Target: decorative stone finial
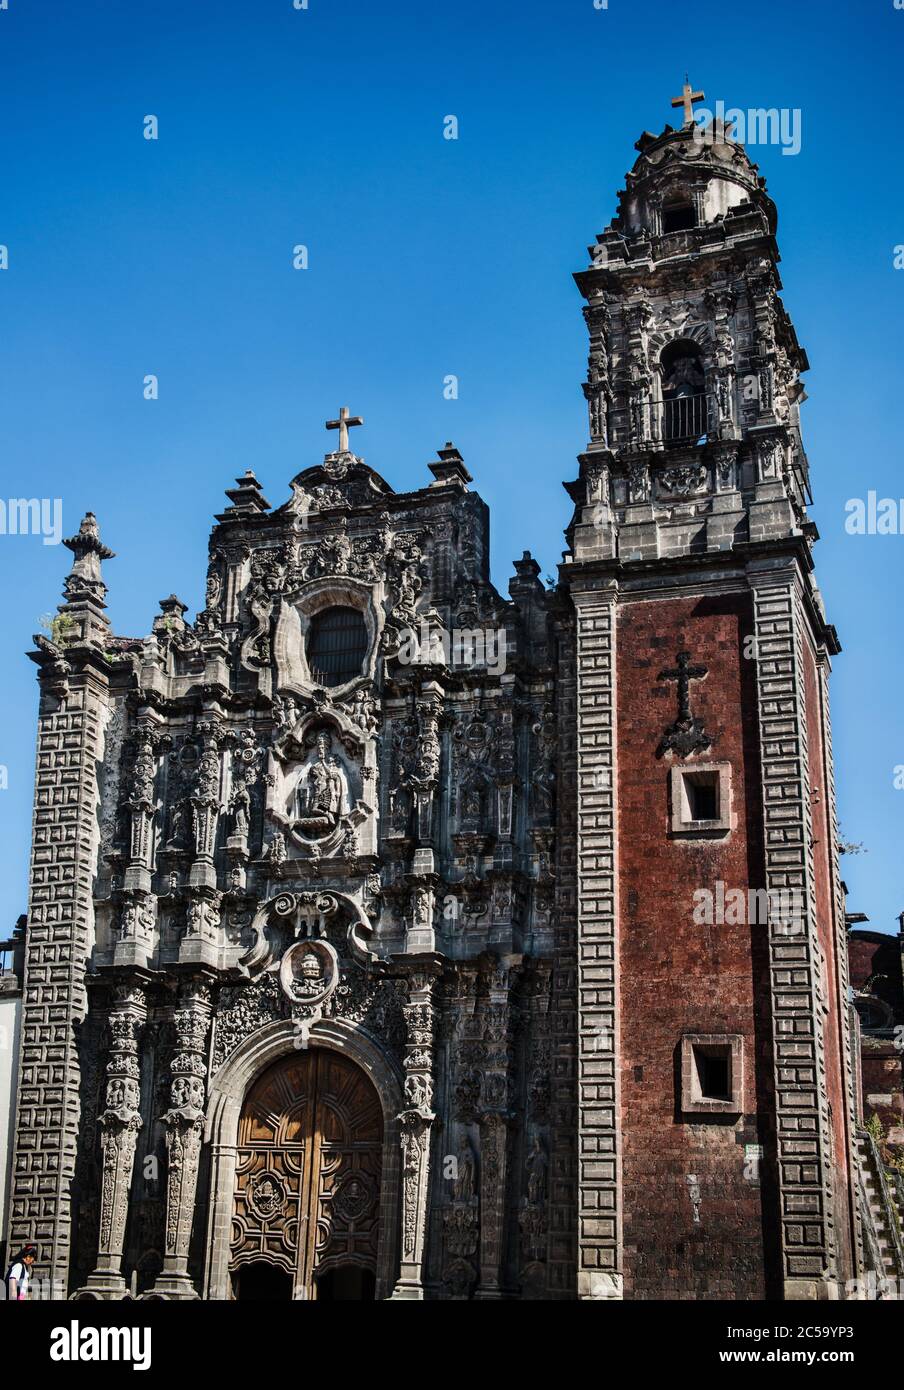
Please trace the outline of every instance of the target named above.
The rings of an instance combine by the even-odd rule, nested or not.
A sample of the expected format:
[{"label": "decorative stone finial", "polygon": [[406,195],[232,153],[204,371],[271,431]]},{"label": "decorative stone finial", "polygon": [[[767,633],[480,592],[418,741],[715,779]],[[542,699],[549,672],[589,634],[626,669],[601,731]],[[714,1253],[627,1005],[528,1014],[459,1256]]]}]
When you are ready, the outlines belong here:
[{"label": "decorative stone finial", "polygon": [[466,467],[459,451],[451,441],[447,441],[445,447],[437,450],[439,462],[431,462],[427,465],[439,484],[459,483],[465,485],[472,481],[472,476]]},{"label": "decorative stone finial", "polygon": [[74,559],[71,571],[64,584],[64,596],[65,606],[92,603],[102,610],[107,590],[101,575],[101,561],[114,558],[114,552],[101,542],[97,520],[93,512],[87,512],[76,535],[64,540],[63,544],[74,553]]},{"label": "decorative stone finial", "polygon": [[237,515],[258,513],[269,510],[270,504],[264,496],[260,484],[252,470],[248,469],[243,476],[236,478],[236,488],[226,489],[226,494],[232,505],[222,514],[218,516],[217,520],[231,519]]}]

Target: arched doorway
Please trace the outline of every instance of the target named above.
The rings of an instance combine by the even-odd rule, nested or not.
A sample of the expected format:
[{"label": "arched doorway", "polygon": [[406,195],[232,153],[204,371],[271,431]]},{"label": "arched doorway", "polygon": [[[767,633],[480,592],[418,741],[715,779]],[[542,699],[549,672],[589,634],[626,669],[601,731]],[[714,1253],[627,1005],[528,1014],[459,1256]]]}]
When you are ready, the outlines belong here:
[{"label": "arched doorway", "polygon": [[235,1272],[233,1282],[235,1297],[240,1301],[291,1301],[293,1292],[292,1275],[286,1270],[262,1261],[254,1261],[240,1265]]},{"label": "arched doorway", "polygon": [[363,1299],[371,1297],[377,1264],[383,1124],[380,1100],[370,1080],[354,1062],[333,1050],[313,1048],[286,1056],[269,1067],[249,1089],[240,1114],[234,1185],[230,1267],[235,1297],[265,1298],[266,1277],[259,1272],[262,1264],[289,1277],[294,1298]]}]

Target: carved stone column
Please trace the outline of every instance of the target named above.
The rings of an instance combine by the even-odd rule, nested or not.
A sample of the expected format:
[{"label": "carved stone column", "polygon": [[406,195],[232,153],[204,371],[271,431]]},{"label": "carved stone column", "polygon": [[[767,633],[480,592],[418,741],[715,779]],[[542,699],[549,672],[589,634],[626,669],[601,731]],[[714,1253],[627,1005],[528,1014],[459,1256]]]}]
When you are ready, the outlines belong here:
[{"label": "carved stone column", "polygon": [[107,1066],[106,1107],[100,1117],[102,1160],[100,1222],[97,1264],[84,1291],[104,1300],[122,1298],[127,1291],[121,1268],[129,1197],[138,1133],[142,1125],[139,1109],[140,1075],[138,1040],[147,1013],[144,987],[131,982],[117,987],[110,1015],[111,1046]]},{"label": "carved stone column", "polygon": [[433,1074],[434,1013],[433,998],[435,971],[418,970],[410,977],[408,1002],[403,1008],[407,1029],[405,1061],[405,1090],[406,1108],[399,1116],[402,1155],[401,1248],[400,1274],[392,1298],[397,1299],[422,1300],[424,1296],[424,1263],[431,1131],[435,1117],[433,1110]]},{"label": "carved stone column", "polygon": [[[396,773],[397,787],[393,799],[397,828],[407,834],[414,828],[417,843],[432,857],[432,836],[435,800],[441,761],[441,748],[439,728],[443,707],[443,689],[436,681],[424,681],[416,707],[416,716],[405,720],[398,732]],[[396,802],[398,791],[405,794]],[[413,827],[409,810],[413,810]]]},{"label": "carved stone column", "polygon": [[198,1296],[188,1274],[188,1260],[204,1122],[206,1064],[205,1049],[211,1014],[210,986],[202,982],[192,981],[183,987],[174,1015],[177,1044],[170,1066],[170,1108],[161,1118],[165,1127],[168,1160],[164,1260],[163,1269],[154,1286],[154,1293],[173,1298],[194,1298]]},{"label": "carved stone column", "polygon": [[156,805],[155,782],[157,767],[157,744],[152,728],[143,725],[136,733],[136,752],[132,772],[132,780],[127,802],[130,814],[130,839],[129,862],[125,877],[124,887],[147,892],[150,888],[151,829]]},{"label": "carved stone column", "polygon": [[486,1046],[486,1068],[483,1081],[484,1108],[480,1117],[480,1281],[474,1297],[480,1300],[503,1298],[503,1263],[509,1126],[512,1118],[510,1103],[511,1025],[509,994],[509,972],[500,965],[494,967],[488,978],[489,1001],[484,1018],[484,1038]]},{"label": "carved stone column", "polygon": [[211,721],[202,726],[202,747],[194,788],[190,797],[195,854],[189,881],[194,886],[216,888],[216,874],[214,866],[214,855],[220,806],[220,790],[221,770],[219,732],[216,724]]},{"label": "carved stone column", "polygon": [[118,933],[114,951],[114,963],[123,970],[147,967],[152,952],[155,920],[155,900],[151,892],[153,849],[153,824],[157,801],[155,786],[159,750],[166,738],[145,722],[139,725],[135,735],[136,749],[126,801],[130,824],[129,857],[123,874]]}]

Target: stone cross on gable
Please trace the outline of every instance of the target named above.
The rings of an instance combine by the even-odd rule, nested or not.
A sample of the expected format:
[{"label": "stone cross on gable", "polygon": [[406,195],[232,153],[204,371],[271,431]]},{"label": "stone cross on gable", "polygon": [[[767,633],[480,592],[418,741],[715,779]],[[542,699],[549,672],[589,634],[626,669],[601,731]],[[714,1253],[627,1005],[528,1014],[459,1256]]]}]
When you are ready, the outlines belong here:
[{"label": "stone cross on gable", "polygon": [[349,427],[361,426],[364,422],[362,417],[356,416],[350,416],[348,406],[341,406],[339,413],[339,419],[327,420],[326,425],[327,430],[339,429],[338,453],[348,452],[349,446],[348,431]]},{"label": "stone cross on gable", "polygon": [[671,100],[671,107],[684,106],[684,125],[692,124],[694,119],[693,106],[695,101],[702,101],[705,97],[703,90],[694,92],[686,74],[682,95]]}]

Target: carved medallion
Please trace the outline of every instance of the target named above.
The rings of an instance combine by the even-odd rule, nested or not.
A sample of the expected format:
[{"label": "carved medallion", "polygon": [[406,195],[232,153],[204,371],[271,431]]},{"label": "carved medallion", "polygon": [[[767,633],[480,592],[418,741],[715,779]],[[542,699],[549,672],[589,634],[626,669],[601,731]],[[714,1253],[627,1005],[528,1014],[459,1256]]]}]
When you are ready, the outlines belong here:
[{"label": "carved medallion", "polygon": [[286,1195],[283,1185],[279,1178],[268,1172],[264,1172],[257,1175],[249,1184],[247,1191],[248,1204],[255,1216],[263,1221],[267,1221],[279,1215],[285,1207]]},{"label": "carved medallion", "polygon": [[285,952],[280,965],[279,977],[283,992],[292,1002],[313,1008],[322,1004],[336,988],[339,976],[338,958],[333,947],[324,939],[298,941]]}]

